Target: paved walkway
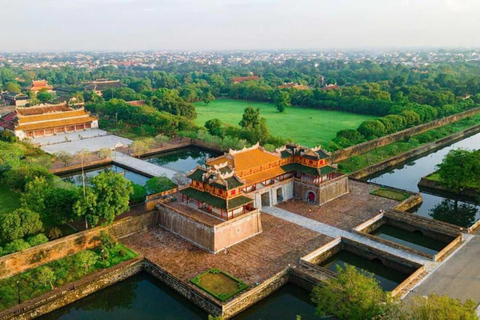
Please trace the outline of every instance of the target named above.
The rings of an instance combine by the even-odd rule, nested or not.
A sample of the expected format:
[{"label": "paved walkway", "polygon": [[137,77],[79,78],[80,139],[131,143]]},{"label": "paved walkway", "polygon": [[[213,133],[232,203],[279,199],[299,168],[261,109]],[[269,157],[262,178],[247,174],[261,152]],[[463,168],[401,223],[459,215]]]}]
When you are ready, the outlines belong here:
[{"label": "paved walkway", "polygon": [[317,232],[334,238],[341,237],[353,240],[400,257],[424,265],[431,266],[432,261],[420,256],[398,249],[379,243],[363,236],[334,227],[299,215],[276,207],[262,207],[261,211],[287,221]]},{"label": "paved walkway", "polygon": [[417,295],[427,295],[434,292],[440,295],[445,295],[462,300],[472,299],[477,302],[480,302],[480,270],[479,266],[480,248],[480,236],[471,236],[471,240],[469,241],[454,254],[450,255],[445,262],[442,264],[422,282],[416,287],[412,291],[407,297],[407,300]]},{"label": "paved walkway", "polygon": [[113,158],[114,162],[127,167],[127,168],[131,168],[143,173],[153,176],[165,176],[171,179],[176,172],[176,171],[150,163],[146,161],[132,157],[123,153],[118,152],[114,152]]}]

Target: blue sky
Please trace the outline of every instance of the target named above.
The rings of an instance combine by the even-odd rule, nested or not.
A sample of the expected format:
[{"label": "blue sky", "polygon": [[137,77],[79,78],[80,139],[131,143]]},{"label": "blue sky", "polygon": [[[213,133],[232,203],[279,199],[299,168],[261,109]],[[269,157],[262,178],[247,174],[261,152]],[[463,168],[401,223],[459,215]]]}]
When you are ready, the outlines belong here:
[{"label": "blue sky", "polygon": [[246,0],[242,1],[224,0],[0,0],[0,51],[148,50],[219,50],[242,49],[302,49],[418,47],[480,47],[480,0],[288,0]]}]

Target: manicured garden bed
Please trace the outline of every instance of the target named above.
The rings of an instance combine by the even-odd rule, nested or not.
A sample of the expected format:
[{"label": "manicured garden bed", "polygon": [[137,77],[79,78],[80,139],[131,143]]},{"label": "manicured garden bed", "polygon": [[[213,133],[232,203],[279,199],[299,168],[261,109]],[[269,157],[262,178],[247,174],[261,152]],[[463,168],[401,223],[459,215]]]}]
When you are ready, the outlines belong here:
[{"label": "manicured garden bed", "polygon": [[248,288],[248,285],[244,283],[240,280],[218,269],[214,268],[201,274],[190,280],[192,283],[221,301],[225,301],[227,300],[236,294]]},{"label": "manicured garden bed", "polygon": [[394,200],[401,201],[402,201],[410,197],[410,194],[406,192],[402,192],[400,191],[382,187],[371,192],[372,195],[374,195]]}]

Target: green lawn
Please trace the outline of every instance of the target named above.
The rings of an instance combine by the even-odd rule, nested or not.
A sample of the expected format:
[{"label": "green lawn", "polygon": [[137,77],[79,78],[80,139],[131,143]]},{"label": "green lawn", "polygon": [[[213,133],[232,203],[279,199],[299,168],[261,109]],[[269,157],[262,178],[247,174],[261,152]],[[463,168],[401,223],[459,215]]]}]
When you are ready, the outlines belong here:
[{"label": "green lawn", "polygon": [[20,194],[16,193],[12,191],[5,185],[0,185],[0,214],[10,212],[20,207]]},{"label": "green lawn", "polygon": [[356,129],[362,121],[376,118],[375,117],[344,112],[294,107],[290,107],[283,113],[278,112],[273,104],[229,99],[222,99],[213,101],[207,106],[202,102],[195,103],[196,109],[198,116],[196,120],[197,125],[204,125],[207,120],[217,118],[228,124],[236,125],[240,122],[244,109],[249,106],[256,108],[260,108],[261,115],[267,119],[267,123],[270,130],[273,135],[291,139],[300,144],[311,147],[316,145],[325,144],[336,136],[336,132],[343,129]]}]

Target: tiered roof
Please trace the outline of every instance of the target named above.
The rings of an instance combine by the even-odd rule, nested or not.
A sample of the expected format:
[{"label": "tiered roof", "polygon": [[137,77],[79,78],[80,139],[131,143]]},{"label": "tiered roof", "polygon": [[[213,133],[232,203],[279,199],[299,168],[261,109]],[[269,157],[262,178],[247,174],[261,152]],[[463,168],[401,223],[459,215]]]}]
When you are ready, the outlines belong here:
[{"label": "tiered roof", "polygon": [[68,126],[87,123],[98,119],[90,116],[83,108],[77,109],[73,109],[68,106],[66,102],[54,105],[42,104],[37,106],[25,108],[16,108],[17,124],[14,130],[30,130],[45,129],[63,126]]},{"label": "tiered roof", "polygon": [[35,80],[37,81],[32,81],[32,87],[29,89],[32,91],[38,92],[44,89],[48,90],[52,90],[53,88],[52,86],[48,85],[48,81],[44,80]]}]

